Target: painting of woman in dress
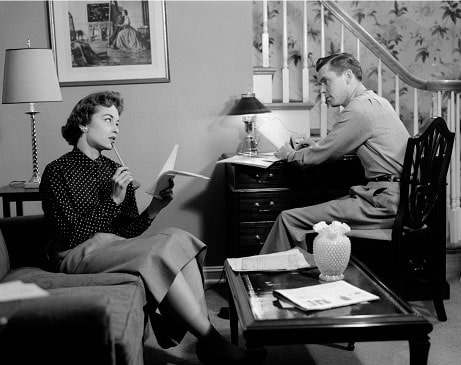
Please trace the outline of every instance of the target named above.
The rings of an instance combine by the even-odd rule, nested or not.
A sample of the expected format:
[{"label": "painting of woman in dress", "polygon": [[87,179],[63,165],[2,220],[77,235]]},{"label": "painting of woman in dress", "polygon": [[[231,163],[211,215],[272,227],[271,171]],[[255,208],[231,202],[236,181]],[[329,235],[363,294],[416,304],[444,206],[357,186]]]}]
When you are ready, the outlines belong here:
[{"label": "painting of woman in dress", "polygon": [[121,27],[121,29],[118,33],[115,43],[115,48],[126,51],[137,51],[146,49],[142,39],[139,35],[136,29],[131,26],[131,22],[130,18],[128,14],[128,10],[124,9],[123,12],[123,24],[117,24],[118,27]]}]

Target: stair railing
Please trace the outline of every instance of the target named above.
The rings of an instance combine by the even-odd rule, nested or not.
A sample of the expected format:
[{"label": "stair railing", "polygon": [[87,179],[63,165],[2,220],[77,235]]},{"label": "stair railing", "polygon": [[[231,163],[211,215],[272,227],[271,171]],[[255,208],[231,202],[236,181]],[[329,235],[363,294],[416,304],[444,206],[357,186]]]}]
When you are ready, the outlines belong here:
[{"label": "stair railing", "polygon": [[[460,201],[461,197],[460,124],[460,108],[461,80],[427,80],[416,77],[404,66],[364,28],[335,2],[331,1],[319,0],[320,8],[321,40],[320,57],[325,57],[325,13],[326,9],[341,22],[341,33],[340,50],[344,52],[344,28],[356,37],[356,56],[360,60],[360,46],[364,46],[378,58],[378,82],[377,93],[382,96],[382,63],[395,75],[395,89],[394,108],[396,113],[400,116],[400,83],[403,82],[413,88],[413,115],[412,134],[416,135],[419,129],[418,90],[433,92],[431,110],[431,116],[439,116],[445,119],[450,130],[456,133],[454,149],[450,169],[447,180],[448,184],[447,195],[447,212],[448,236],[449,242],[456,247],[461,240],[461,212]],[[282,79],[282,103],[290,105],[289,84],[287,18],[287,0],[282,0],[282,9],[283,42],[282,49],[283,58]],[[303,15],[302,84],[302,102],[309,103],[308,37],[307,24],[307,0],[303,0]],[[262,46],[263,67],[269,67],[269,41],[267,11],[267,0],[263,0],[263,23]],[[327,132],[327,106],[324,91],[320,90],[320,134],[323,138]],[[442,102],[444,93],[448,93],[448,98],[446,112],[442,116]]]}]

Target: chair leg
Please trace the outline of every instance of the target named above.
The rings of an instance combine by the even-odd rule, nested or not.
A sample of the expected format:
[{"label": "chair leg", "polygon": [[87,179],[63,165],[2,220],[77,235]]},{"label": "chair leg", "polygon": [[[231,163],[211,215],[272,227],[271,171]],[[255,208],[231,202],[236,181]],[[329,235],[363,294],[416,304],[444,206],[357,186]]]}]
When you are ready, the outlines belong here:
[{"label": "chair leg", "polygon": [[440,296],[433,298],[434,307],[437,315],[438,320],[443,322],[446,321],[447,321],[447,317],[446,312],[444,306],[443,300]]}]

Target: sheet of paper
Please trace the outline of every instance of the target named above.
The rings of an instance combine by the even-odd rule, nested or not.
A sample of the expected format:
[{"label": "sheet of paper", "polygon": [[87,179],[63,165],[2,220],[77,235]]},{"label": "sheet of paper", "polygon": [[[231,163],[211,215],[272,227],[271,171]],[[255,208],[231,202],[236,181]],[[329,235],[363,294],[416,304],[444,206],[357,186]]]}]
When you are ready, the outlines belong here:
[{"label": "sheet of paper", "polygon": [[358,303],[372,301],[380,298],[373,294],[359,288],[345,281],[339,281],[322,284],[291,289],[274,290],[273,295],[280,300],[290,303],[303,310],[321,310],[350,305]]},{"label": "sheet of paper", "polygon": [[176,170],[174,169],[177,155],[178,151],[178,145],[176,144],[173,148],[169,156],[161,170],[157,178],[149,189],[146,190],[146,193],[152,195],[161,199],[160,192],[170,186],[169,180],[177,176],[181,176],[199,178],[209,180],[209,177],[202,175],[189,172]]},{"label": "sheet of paper", "polygon": [[41,297],[50,295],[49,293],[41,288],[37,285],[33,283],[24,283],[21,281],[13,281],[9,282],[0,284],[0,302],[5,302],[10,301]]},{"label": "sheet of paper", "polygon": [[219,160],[216,162],[217,164],[224,163],[232,163],[245,165],[263,168],[267,168],[275,162],[279,161],[280,159],[276,157],[272,154],[265,154],[255,157],[251,157],[239,155],[236,155],[226,159]]},{"label": "sheet of paper", "polygon": [[237,258],[228,258],[227,260],[233,271],[241,272],[256,271],[284,271],[297,270],[297,269],[313,267],[313,265],[307,262],[303,254],[297,249],[296,248],[286,251],[263,255],[259,255]]},{"label": "sheet of paper", "polygon": [[278,120],[274,119],[272,120],[267,120],[258,127],[258,132],[277,149],[283,146],[285,143],[290,141],[290,137],[294,132],[290,130]]}]

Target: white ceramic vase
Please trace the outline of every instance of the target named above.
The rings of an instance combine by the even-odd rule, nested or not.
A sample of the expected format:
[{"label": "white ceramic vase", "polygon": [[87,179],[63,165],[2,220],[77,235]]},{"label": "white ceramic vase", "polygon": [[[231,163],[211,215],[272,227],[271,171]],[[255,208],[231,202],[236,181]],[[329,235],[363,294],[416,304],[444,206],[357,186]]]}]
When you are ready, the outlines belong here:
[{"label": "white ceramic vase", "polygon": [[315,238],[313,244],[313,254],[315,262],[320,272],[319,280],[332,281],[342,280],[344,277],[344,272],[350,260],[351,246],[349,238],[344,233],[350,229],[346,224],[347,229],[333,229],[329,226],[324,224],[319,230],[315,230],[319,233]]}]

